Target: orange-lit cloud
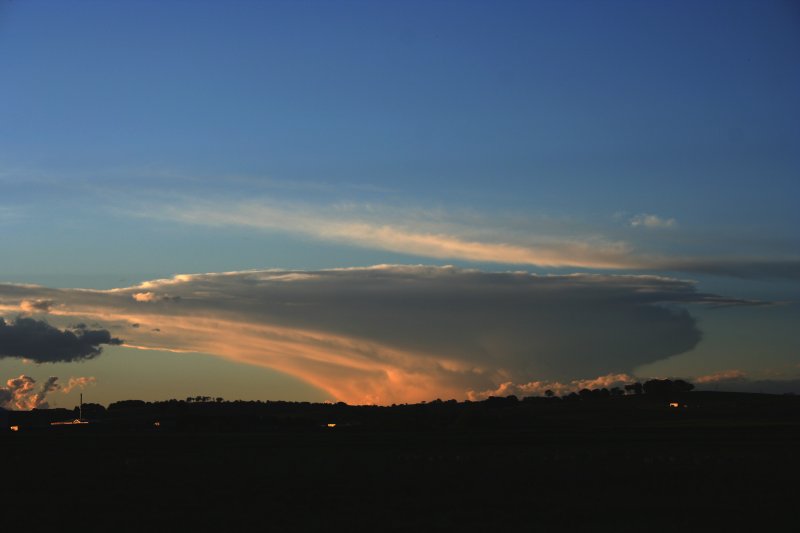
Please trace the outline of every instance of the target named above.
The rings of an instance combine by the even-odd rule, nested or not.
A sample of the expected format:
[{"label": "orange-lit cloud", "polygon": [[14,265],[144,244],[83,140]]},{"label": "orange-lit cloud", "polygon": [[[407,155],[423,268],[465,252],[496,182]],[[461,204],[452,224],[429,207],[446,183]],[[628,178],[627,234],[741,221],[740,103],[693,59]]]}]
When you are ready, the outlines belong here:
[{"label": "orange-lit cloud", "polygon": [[516,384],[510,381],[502,383],[498,388],[478,392],[469,390],[467,397],[471,400],[481,400],[493,396],[506,396],[511,395],[522,396],[543,396],[547,390],[551,391],[557,396],[562,396],[585,389],[591,390],[596,389],[619,387],[635,382],[640,378],[624,373],[618,373],[599,376],[595,378],[563,382],[557,381],[531,381],[527,383]]},{"label": "orange-lit cloud", "polygon": [[49,300],[41,299],[37,299],[33,300],[23,300],[20,304],[20,311],[31,314],[36,313],[47,313],[50,309],[53,304],[53,302]]},{"label": "orange-lit cloud", "polygon": [[740,370],[732,369],[714,373],[707,375],[696,377],[694,381],[699,384],[705,384],[735,381],[741,381],[745,380],[747,376],[745,372]]},{"label": "orange-lit cloud", "polygon": [[41,387],[36,388],[36,380],[26,375],[20,375],[19,377],[8,379],[5,387],[0,387],[0,407],[9,409],[24,410],[28,410],[36,408],[48,408],[46,400],[48,393],[58,389],[57,377],[51,377],[47,379]]},{"label": "orange-lit cloud", "polygon": [[59,377],[51,376],[39,387],[36,386],[36,379],[23,374],[16,378],[7,379],[5,387],[0,387],[0,408],[19,410],[28,410],[36,408],[48,408],[47,395],[57,391],[65,394],[76,388],[81,389],[96,382],[95,377],[71,377],[67,385],[62,387],[58,382]]},{"label": "orange-lit cloud", "polygon": [[96,377],[70,377],[68,381],[67,385],[61,387],[61,392],[66,393],[70,393],[73,389],[84,390],[87,386],[96,384]]},{"label": "orange-lit cloud", "polygon": [[76,290],[0,284],[0,311],[19,311],[24,300],[51,299],[50,320],[71,323],[80,320],[115,328],[131,348],[208,353],[289,373],[328,392],[332,398],[353,403],[399,403],[442,397],[465,398],[472,391],[493,391],[510,381],[521,391],[536,392],[540,382],[580,383],[587,388],[607,386],[635,367],[692,349],[702,338],[692,316],[678,305],[719,301],[719,296],[698,293],[691,282],[653,276],[568,275],[541,276],[518,272],[493,273],[447,267],[383,266],[313,271],[261,271],[182,275],[114,290]]},{"label": "orange-lit cloud", "polygon": [[561,235],[539,236],[528,232],[523,240],[518,236],[509,241],[483,229],[462,223],[451,222],[419,212],[396,212],[388,208],[360,207],[351,205],[316,208],[298,205],[287,207],[265,203],[243,202],[231,204],[195,202],[182,205],[145,210],[141,214],[193,224],[248,227],[265,230],[297,233],[328,241],[425,257],[509,264],[521,264],[553,267],[566,266],[593,268],[627,268],[632,266],[629,247],[625,243],[600,239],[596,237],[581,239]]},{"label": "orange-lit cloud", "polygon": [[[652,239],[638,241],[648,249],[638,250],[630,243],[592,226],[579,225],[574,221],[556,221],[540,217],[529,220],[512,216],[488,218],[474,213],[398,208],[383,205],[353,204],[314,205],[277,203],[268,201],[226,201],[212,202],[183,198],[168,204],[151,203],[131,214],[193,225],[239,227],[307,236],[321,241],[437,259],[449,259],[487,263],[529,265],[541,267],[565,267],[649,271],[677,271],[749,278],[800,279],[800,258],[796,255],[771,258],[757,257],[697,257],[658,253]],[[628,219],[630,227],[650,229],[678,229],[676,219],[643,213]]]}]

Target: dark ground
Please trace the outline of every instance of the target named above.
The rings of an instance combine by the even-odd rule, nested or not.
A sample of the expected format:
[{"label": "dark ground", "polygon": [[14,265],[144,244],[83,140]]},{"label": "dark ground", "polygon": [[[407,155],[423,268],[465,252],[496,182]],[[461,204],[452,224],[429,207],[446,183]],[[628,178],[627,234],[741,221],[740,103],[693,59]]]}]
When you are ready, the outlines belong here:
[{"label": "dark ground", "polygon": [[[119,414],[112,423],[58,429],[41,427],[0,434],[4,482],[0,491],[5,524],[36,526],[76,524],[102,530],[246,530],[497,531],[702,531],[800,531],[800,398],[694,392],[682,398],[690,408],[670,409],[661,401],[625,397],[599,402],[535,402],[452,404],[445,403],[380,409],[302,404],[179,406],[170,414],[152,406]],[[160,427],[153,427],[147,416],[164,419]],[[237,412],[247,424],[229,424]],[[321,427],[335,418],[337,428]]]}]

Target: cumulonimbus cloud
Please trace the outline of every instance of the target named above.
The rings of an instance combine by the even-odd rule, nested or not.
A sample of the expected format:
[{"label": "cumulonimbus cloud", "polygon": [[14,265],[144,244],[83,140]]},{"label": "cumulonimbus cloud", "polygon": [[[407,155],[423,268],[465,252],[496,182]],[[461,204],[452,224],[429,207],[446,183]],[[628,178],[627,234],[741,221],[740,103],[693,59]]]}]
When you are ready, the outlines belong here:
[{"label": "cumulonimbus cloud", "polygon": [[[527,384],[539,380],[576,380],[629,371],[638,366],[691,350],[701,339],[701,333],[685,304],[730,305],[751,303],[698,292],[692,282],[653,276],[620,276],[583,274],[542,276],[521,272],[494,273],[448,267],[382,265],[373,267],[311,271],[276,270],[188,275],[146,282],[135,287],[109,290],[74,290],[0,284],[0,309],[15,310],[23,299],[42,298],[56,302],[51,311],[52,317],[73,320],[78,317],[124,328],[127,347],[209,353],[252,364],[266,366],[294,375],[328,392],[333,398],[355,403],[385,403],[426,400],[436,397],[465,398],[469,391],[489,391],[507,382]],[[154,296],[138,301],[132,295],[149,292]]]}]

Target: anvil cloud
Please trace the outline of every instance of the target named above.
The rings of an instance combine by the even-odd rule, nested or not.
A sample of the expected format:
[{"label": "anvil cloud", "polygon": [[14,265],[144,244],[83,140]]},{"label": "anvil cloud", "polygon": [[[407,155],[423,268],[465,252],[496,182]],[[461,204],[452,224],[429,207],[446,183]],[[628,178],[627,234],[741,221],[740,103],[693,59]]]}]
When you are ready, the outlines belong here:
[{"label": "anvil cloud", "polygon": [[438,396],[465,398],[470,391],[494,389],[506,382],[526,383],[538,380],[572,380],[631,371],[634,367],[691,350],[703,337],[685,304],[744,305],[749,302],[698,292],[692,282],[655,276],[620,276],[584,274],[539,276],[521,272],[495,273],[444,267],[382,265],[373,267],[311,271],[274,270],[184,275],[146,282],[134,287],[109,290],[50,289],[36,286],[0,285],[0,311],[19,312],[25,301],[44,300],[53,303],[46,309],[54,320],[88,320],[123,328],[127,347],[210,353],[238,361],[269,367],[294,375],[328,392],[333,398],[355,403],[386,403],[423,400]]}]

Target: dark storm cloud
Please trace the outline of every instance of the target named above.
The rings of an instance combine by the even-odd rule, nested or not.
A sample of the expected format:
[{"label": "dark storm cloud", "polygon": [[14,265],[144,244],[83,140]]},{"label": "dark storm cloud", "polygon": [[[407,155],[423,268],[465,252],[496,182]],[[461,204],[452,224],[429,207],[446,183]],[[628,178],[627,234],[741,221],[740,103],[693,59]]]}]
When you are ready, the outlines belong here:
[{"label": "dark storm cloud", "polygon": [[61,330],[43,321],[18,316],[10,324],[0,317],[0,358],[7,357],[25,358],[39,363],[46,362],[66,362],[90,359],[99,355],[102,351],[102,344],[115,345],[121,344],[122,340],[112,337],[107,329],[88,329],[85,325],[81,324],[71,329]]}]

